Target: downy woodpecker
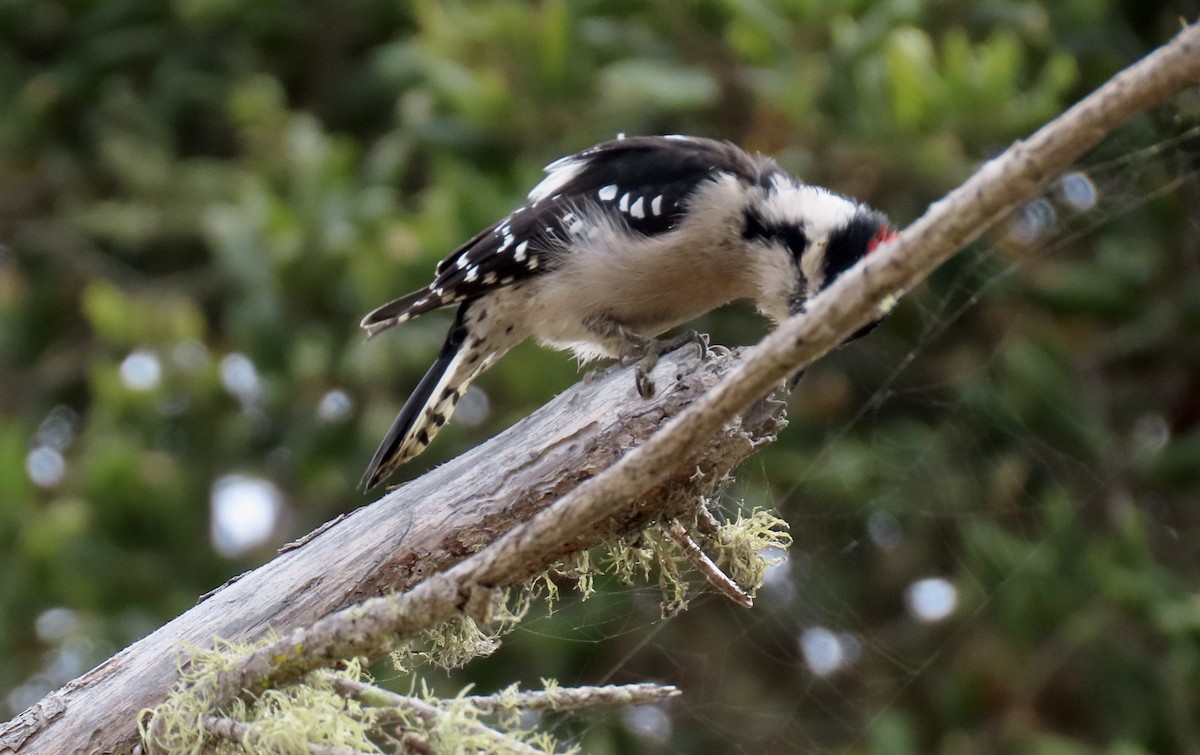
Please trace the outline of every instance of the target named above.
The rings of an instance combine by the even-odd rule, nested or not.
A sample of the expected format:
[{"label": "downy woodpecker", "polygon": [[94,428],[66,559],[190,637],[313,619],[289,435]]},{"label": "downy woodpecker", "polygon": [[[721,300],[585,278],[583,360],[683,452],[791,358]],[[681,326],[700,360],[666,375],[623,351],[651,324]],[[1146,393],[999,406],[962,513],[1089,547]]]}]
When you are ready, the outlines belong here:
[{"label": "downy woodpecker", "polygon": [[884,215],[855,200],[801,182],[783,172],[772,159],[751,155],[730,143],[688,136],[620,137],[551,163],[524,205],[462,245],[437,265],[433,283],[366,314],[361,324],[371,335],[436,309],[457,305],[457,313],[439,356],[404,405],[366,471],[362,484],[368,489],[421,452],[450,417],[471,381],[517,344],[531,337],[549,347],[572,350],[581,361],[607,356],[635,363],[636,387],[644,397],[655,391],[649,375],[659,355],[692,340],[704,351],[705,341],[694,333],[660,342],[653,337],[733,300],[751,299],[763,315],[777,322],[799,311],[808,299],[894,233]]}]

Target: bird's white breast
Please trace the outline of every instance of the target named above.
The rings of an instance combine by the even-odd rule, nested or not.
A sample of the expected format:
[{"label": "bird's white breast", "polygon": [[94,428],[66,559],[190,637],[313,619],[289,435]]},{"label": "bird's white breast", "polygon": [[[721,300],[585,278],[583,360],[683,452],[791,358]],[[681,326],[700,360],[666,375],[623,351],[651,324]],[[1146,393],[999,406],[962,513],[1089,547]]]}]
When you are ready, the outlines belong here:
[{"label": "bird's white breast", "polygon": [[736,299],[753,297],[756,293],[754,271],[748,263],[741,237],[741,203],[736,180],[731,176],[709,184],[695,195],[685,219],[677,229],[648,237],[630,231],[621,220],[594,207],[578,209],[583,220],[567,249],[551,262],[554,272],[531,281],[526,289],[529,327],[536,339],[548,345],[573,349],[583,358],[614,355],[610,344],[601,344],[583,323],[590,314],[601,314],[645,335],[655,335]]}]

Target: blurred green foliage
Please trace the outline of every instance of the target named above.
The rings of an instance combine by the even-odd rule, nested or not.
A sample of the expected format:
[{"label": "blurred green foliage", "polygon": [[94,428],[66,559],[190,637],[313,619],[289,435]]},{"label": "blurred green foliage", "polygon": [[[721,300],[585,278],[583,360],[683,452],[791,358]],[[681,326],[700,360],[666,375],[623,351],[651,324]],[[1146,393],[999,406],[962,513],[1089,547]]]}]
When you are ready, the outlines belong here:
[{"label": "blurred green foliage", "polygon": [[[297,2],[0,0],[0,578],[0,690],[10,715],[176,614],[229,576],[269,559],[277,545],[366,500],[352,488],[375,444],[438,347],[448,320],[431,315],[365,345],[355,323],[369,308],[424,283],[437,259],[517,204],[550,159],[622,132],[711,134],[775,156],[797,175],[869,201],[905,224],[983,161],[1173,34],[1185,6],[1108,1],[829,0]],[[1196,99],[1193,93],[1125,128],[1080,165],[1099,204],[1074,208],[1054,194],[942,269],[873,335],[814,366],[796,394],[782,441],[744,469],[729,501],[779,505],[797,544],[750,613],[711,598],[661,624],[655,591],[610,587],[594,598],[527,621],[498,654],[443,682],[450,692],[471,681],[486,690],[552,676],[564,684],[662,679],[686,691],[664,719],[646,711],[594,718],[569,733],[587,752],[1085,753],[1200,753],[1200,250],[1197,246]],[[577,378],[566,355],[522,346],[482,379],[473,422],[456,422],[404,474],[413,476],[510,424]],[[278,489],[278,518],[265,539],[219,547],[210,498],[228,474],[268,480]],[[942,622],[918,622],[905,591],[930,576],[955,586],[958,606]],[[743,307],[702,320],[721,343],[752,342],[762,325]],[[816,626],[840,636],[841,667],[818,675],[799,638]]]}]

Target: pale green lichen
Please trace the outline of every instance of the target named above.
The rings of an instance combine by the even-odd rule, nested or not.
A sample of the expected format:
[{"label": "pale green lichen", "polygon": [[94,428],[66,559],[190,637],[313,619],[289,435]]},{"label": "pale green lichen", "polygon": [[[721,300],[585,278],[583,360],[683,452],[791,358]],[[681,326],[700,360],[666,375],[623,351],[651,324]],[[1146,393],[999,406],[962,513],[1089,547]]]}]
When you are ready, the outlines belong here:
[{"label": "pale green lichen", "polygon": [[446,669],[459,668],[474,658],[488,656],[500,647],[500,632],[483,628],[471,617],[463,616],[446,622],[432,629],[423,631],[419,639],[391,653],[392,663],[398,671],[407,671],[413,665],[431,665]]},{"label": "pale green lichen", "polygon": [[[543,690],[552,701],[556,693],[562,687],[556,679],[543,677],[539,679],[543,686]],[[519,692],[517,685],[511,685],[511,689],[513,689],[514,693]]]},{"label": "pale green lichen", "polygon": [[577,555],[571,568],[566,574],[575,579],[577,591],[585,601],[594,594],[594,578],[597,572],[596,568],[592,564],[590,551],[583,551]]},{"label": "pale green lichen", "polygon": [[660,605],[662,618],[667,618],[677,615],[687,609],[689,603],[688,599],[689,585],[685,575],[691,567],[691,563],[686,555],[673,538],[667,535],[662,525],[656,525],[653,535],[647,538],[653,548],[658,566],[658,585],[663,598]]},{"label": "pale green lichen", "polygon": [[604,546],[604,554],[601,560],[605,569],[611,573],[623,584],[631,587],[639,578],[647,582],[656,563],[654,549],[647,544],[647,534],[639,533],[636,537],[630,538],[622,537]]},{"label": "pale green lichen", "polygon": [[781,554],[792,545],[788,522],[761,508],[754,508],[747,517],[739,514],[736,520],[721,525],[715,538],[716,556],[715,561],[720,568],[744,590],[753,597],[761,587],[768,569],[784,560]]},{"label": "pale green lichen", "polygon": [[[692,565],[687,554],[666,531],[668,525],[652,524],[632,538],[619,538],[612,543],[604,546],[599,572],[609,572],[624,584],[631,585],[638,580],[648,581],[652,572],[657,568],[659,588],[662,594],[662,614],[664,618],[678,614],[688,607],[689,585],[686,575],[692,572]],[[712,538],[700,537],[714,555],[714,561],[731,579],[752,596],[761,586],[767,570],[784,558],[777,553],[787,550],[792,541],[786,521],[761,508],[756,508],[747,515],[739,514],[735,520],[719,526],[717,533]]]},{"label": "pale green lichen", "polygon": [[[489,711],[481,711],[468,695],[470,687],[465,688],[454,698],[437,698],[430,691],[422,679],[413,685],[421,689],[409,695],[410,699],[418,700],[424,705],[392,706],[381,712],[389,728],[399,728],[405,735],[418,737],[427,749],[436,753],[490,753],[527,755],[531,750],[543,753],[576,753],[577,749],[559,750],[557,741],[551,735],[521,725],[521,709],[516,705],[489,706]],[[517,686],[513,685],[500,694],[514,701],[520,693]]]},{"label": "pale green lichen", "polygon": [[624,584],[631,585],[638,579],[649,580],[651,573],[657,568],[659,589],[662,595],[661,614],[664,618],[676,615],[687,608],[689,587],[684,575],[690,567],[687,556],[666,532],[664,525],[657,523],[647,527],[632,539],[620,538],[611,544],[604,546],[604,554],[601,560],[606,569]]},{"label": "pale green lichen", "polygon": [[[689,556],[667,532],[668,525],[655,522],[632,535],[622,536],[592,552],[583,552],[567,558],[530,580],[524,589],[531,599],[544,598],[551,612],[560,596],[558,579],[574,580],[578,592],[585,600],[595,593],[595,577],[610,574],[626,586],[648,581],[655,572],[662,597],[662,615],[666,618],[687,609],[690,591],[687,576],[694,572]],[[761,586],[767,570],[784,558],[779,554],[792,544],[786,521],[761,508],[756,508],[748,514],[738,514],[736,520],[722,524],[713,536],[693,535],[712,556],[715,563],[746,592],[753,596]]]},{"label": "pale green lichen", "polygon": [[535,598],[540,595],[544,595],[544,599],[549,613],[552,615],[556,604],[560,597],[560,592],[558,587],[554,580],[552,572],[548,570],[536,576],[530,581],[529,592],[531,597]]},{"label": "pale green lichen", "polygon": [[309,745],[320,745],[359,752],[380,752],[370,739],[375,727],[374,713],[356,700],[348,699],[320,681],[312,680],[306,683],[267,691],[249,703],[238,699],[226,714],[228,718],[252,723],[253,741],[239,743],[223,742],[217,749],[217,753],[241,753],[247,750],[270,753],[309,753]]},{"label": "pale green lichen", "polygon": [[[233,702],[226,711],[215,711],[192,690],[212,688],[221,676],[235,672],[250,653],[280,640],[273,634],[250,646],[217,641],[212,650],[190,648],[190,661],[180,669],[181,683],[164,704],[139,716],[139,728],[148,751],[191,755],[206,751],[224,752],[307,753],[311,744],[361,752],[380,752],[378,742],[404,747],[390,732],[395,727],[425,742],[433,752],[556,752],[557,743],[550,735],[523,727],[516,684],[500,693],[502,704],[490,706],[486,714],[472,705],[465,688],[452,700],[435,698],[418,677],[412,682],[422,693],[410,696],[428,703],[424,713],[366,698],[349,700],[328,681],[312,675],[304,682]],[[405,674],[419,664],[451,669],[496,651],[504,635],[516,627],[534,599],[544,598],[551,610],[560,593],[556,579],[571,579],[584,600],[595,591],[594,577],[608,573],[626,585],[649,580],[656,569],[664,618],[687,609],[692,562],[663,524],[653,524],[631,537],[623,537],[601,548],[599,557],[587,552],[566,559],[512,592],[494,590],[476,595],[467,614],[430,629],[391,655],[396,668]],[[723,571],[752,596],[762,585],[767,571],[792,543],[786,521],[758,508],[722,525],[709,537],[693,535]],[[202,727],[203,716],[218,715],[246,725],[248,742],[217,741]],[[358,661],[350,661],[338,673],[355,682],[366,677]],[[277,665],[294,662],[305,650],[299,645],[271,661]],[[556,680],[542,680],[550,700],[558,688]]]},{"label": "pale green lichen", "polygon": [[[234,672],[249,654],[278,640],[274,633],[251,645],[216,640],[212,650],[190,648],[190,661],[179,668],[180,682],[164,704],[139,714],[139,731],[147,751],[191,755],[206,751],[237,753],[249,751],[267,753],[308,753],[310,743],[363,752],[378,752],[369,735],[374,725],[370,714],[359,703],[345,699],[326,684],[314,682],[267,690],[250,700],[235,699],[227,710],[218,712],[195,690],[210,688],[221,675]],[[224,718],[247,725],[248,742],[219,741],[203,727],[203,717],[219,714]],[[358,662],[348,662],[340,673],[356,680],[363,676]]]},{"label": "pale green lichen", "polygon": [[500,647],[502,637],[514,629],[527,612],[532,599],[529,589],[517,592],[516,600],[511,600],[511,591],[491,591],[491,599],[479,621],[468,615],[459,616],[422,632],[419,638],[391,653],[391,660],[397,670],[405,673],[414,665],[431,665],[445,669],[459,668],[474,658],[489,656]]},{"label": "pale green lichen", "polygon": [[[253,646],[231,643],[216,637],[212,651],[187,644],[182,649],[190,658],[189,662],[177,661],[177,669],[180,681],[163,704],[153,709],[143,709],[138,716],[139,732],[148,752],[165,752],[192,755],[200,752],[208,739],[202,724],[202,717],[211,711],[208,702],[197,695],[192,689],[196,684],[206,688],[223,673],[227,673],[237,668],[238,660],[246,653],[253,650]],[[273,636],[264,639],[259,646],[264,646],[278,638]]]}]

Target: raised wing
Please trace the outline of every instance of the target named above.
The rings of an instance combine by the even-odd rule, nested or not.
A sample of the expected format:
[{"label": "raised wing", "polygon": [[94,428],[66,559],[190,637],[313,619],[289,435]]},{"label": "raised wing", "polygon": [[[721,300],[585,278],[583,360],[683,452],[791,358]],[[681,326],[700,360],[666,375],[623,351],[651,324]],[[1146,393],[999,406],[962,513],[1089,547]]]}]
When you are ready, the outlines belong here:
[{"label": "raised wing", "polygon": [[687,211],[687,200],[700,184],[726,172],[748,182],[765,185],[779,170],[771,160],[751,156],[732,144],[709,139],[681,136],[622,137],[555,161],[546,167],[547,177],[529,193],[529,202],[460,247],[437,265],[434,283],[369,313],[361,325],[373,333],[429,311],[477,297],[495,288],[506,286],[542,273],[553,266],[556,255],[569,252],[570,237],[589,231],[589,223],[599,211],[634,233],[646,236],[668,233],[678,226]]}]

